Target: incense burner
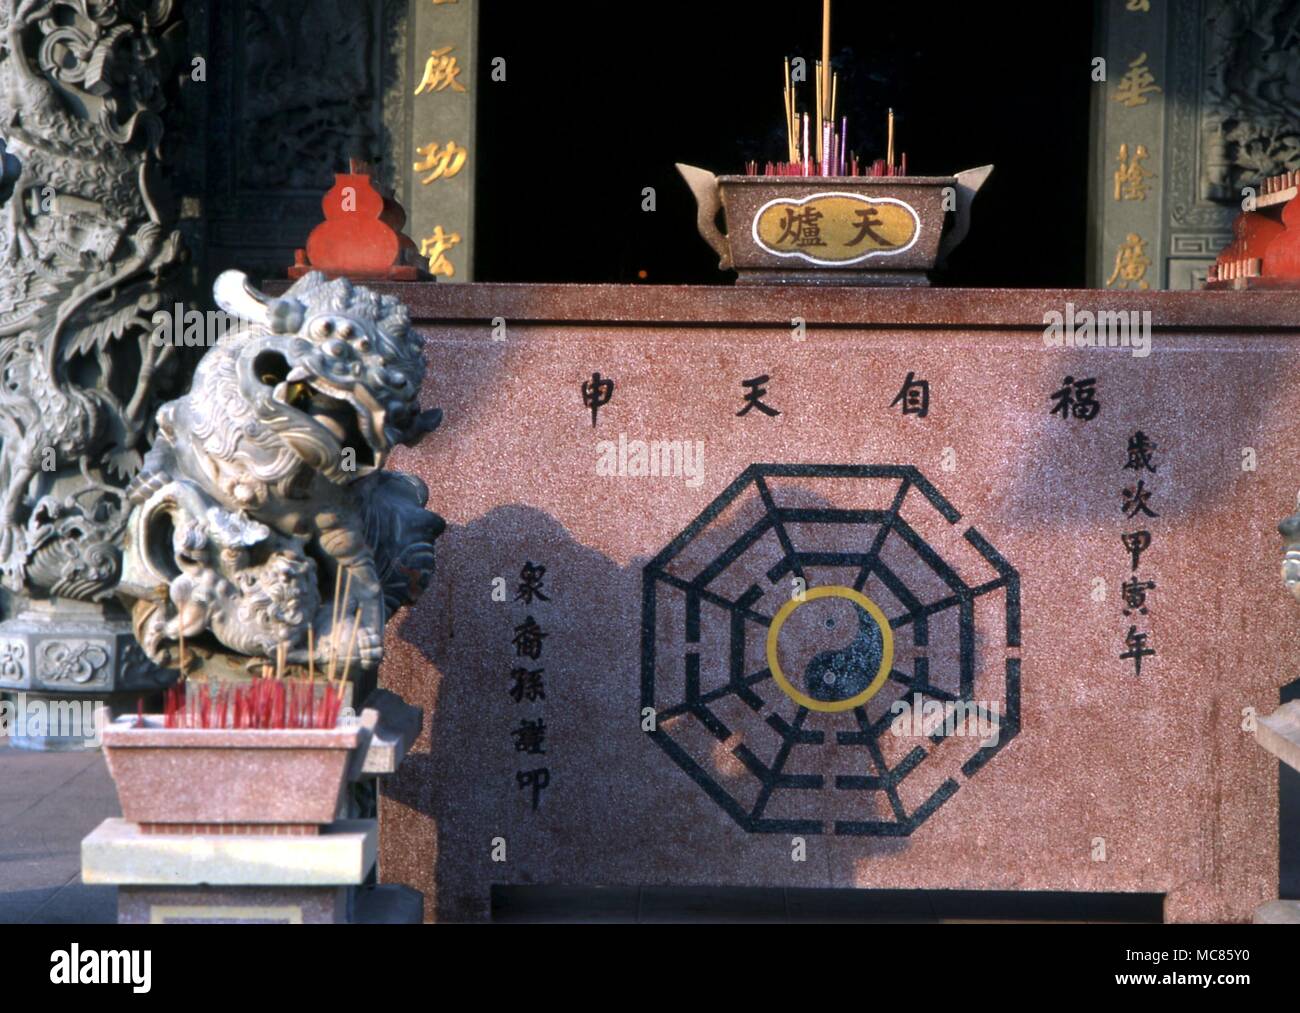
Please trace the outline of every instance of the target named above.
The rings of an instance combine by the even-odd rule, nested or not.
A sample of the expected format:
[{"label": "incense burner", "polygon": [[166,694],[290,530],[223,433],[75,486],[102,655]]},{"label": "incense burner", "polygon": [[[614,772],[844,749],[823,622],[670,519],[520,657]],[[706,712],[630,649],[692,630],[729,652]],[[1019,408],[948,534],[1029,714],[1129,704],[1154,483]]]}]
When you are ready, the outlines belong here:
[{"label": "incense burner", "polygon": [[[806,284],[923,286],[969,232],[971,202],[994,168],[985,166],[944,177],[900,176],[717,176],[709,171],[678,163],[677,167],[697,200],[699,233],[720,256],[720,269],[738,271],[738,284]],[[719,211],[725,216],[722,230],[716,221]]]},{"label": "incense burner", "polygon": [[307,830],[333,822],[339,809],[350,764],[363,732],[355,718],[330,729],[266,729],[166,728],[157,714],[140,719],[129,714],[103,729],[103,748],[125,819],[160,832],[223,826],[253,833],[256,828],[291,825]]}]

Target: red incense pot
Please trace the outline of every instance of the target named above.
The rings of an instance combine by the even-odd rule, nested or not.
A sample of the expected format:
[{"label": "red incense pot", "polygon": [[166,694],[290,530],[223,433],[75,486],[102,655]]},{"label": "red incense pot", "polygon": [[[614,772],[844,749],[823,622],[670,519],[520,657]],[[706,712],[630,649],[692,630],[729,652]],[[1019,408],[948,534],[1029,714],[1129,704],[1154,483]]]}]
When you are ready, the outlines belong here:
[{"label": "red incense pot", "polygon": [[277,827],[293,826],[303,833],[336,820],[351,758],[360,741],[361,727],[354,720],[331,728],[167,728],[162,715],[126,716],[103,730],[103,750],[118,792],[124,818],[156,832],[232,832],[275,832]]}]

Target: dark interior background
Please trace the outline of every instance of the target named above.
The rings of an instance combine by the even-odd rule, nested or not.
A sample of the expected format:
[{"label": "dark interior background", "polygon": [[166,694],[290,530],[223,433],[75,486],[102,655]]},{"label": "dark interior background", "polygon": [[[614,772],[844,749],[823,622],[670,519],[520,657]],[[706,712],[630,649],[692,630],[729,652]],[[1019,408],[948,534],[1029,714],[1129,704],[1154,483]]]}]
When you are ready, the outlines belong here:
[{"label": "dark interior background", "polygon": [[[476,279],[483,281],[670,283],[729,283],[696,230],[693,199],[673,167],[680,160],[721,173],[740,172],[746,159],[776,159],[784,147],[781,77],[784,56],[819,57],[821,5],[817,0],[634,3],[569,0],[563,5],[486,0],[482,3],[477,170]],[[881,3],[836,0],[833,23],[833,61],[840,74],[840,111],[849,116],[850,145],[864,158],[883,157],[886,109],[895,108],[897,148],[908,151],[910,173],[946,175],[990,162],[997,168],[976,202],[972,234],[953,257],[946,284],[1024,287],[1083,286],[1085,278],[1092,2],[1071,0],[1050,4],[1007,2],[969,7],[944,2]],[[506,57],[507,82],[490,81],[491,59]],[[642,212],[642,189],[656,188],[657,211]]]}]

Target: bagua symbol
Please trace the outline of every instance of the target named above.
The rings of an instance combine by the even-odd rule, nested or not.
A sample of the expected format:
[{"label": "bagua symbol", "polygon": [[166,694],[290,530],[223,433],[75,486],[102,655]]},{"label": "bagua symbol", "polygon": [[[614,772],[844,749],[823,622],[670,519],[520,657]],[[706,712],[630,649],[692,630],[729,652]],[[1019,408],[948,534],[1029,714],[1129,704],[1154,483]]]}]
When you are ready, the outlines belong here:
[{"label": "bagua symbol", "polygon": [[[1014,567],[914,467],[901,465],[755,465],[746,470],[643,570],[641,705],[646,733],[747,832],[908,836],[1017,735],[1020,723],[1020,576]],[[944,722],[922,737],[891,734],[899,699],[981,708],[996,732],[980,740],[950,735]]]}]

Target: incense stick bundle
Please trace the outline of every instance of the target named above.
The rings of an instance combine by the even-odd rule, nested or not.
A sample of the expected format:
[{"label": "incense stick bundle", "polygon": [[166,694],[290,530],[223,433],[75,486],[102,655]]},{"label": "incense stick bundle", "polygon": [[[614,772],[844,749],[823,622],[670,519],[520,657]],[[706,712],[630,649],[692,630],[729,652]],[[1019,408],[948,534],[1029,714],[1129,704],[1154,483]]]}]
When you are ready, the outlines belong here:
[{"label": "incense stick bundle", "polygon": [[[865,161],[849,149],[847,116],[841,116],[838,98],[838,74],[833,67],[831,57],[831,1],[823,0],[823,13],[821,58],[814,61],[814,102],[812,111],[799,112],[797,89],[791,73],[789,56],[784,59],[783,90],[783,114],[786,124],[786,161],[782,163],[764,163],[763,173],[768,176],[898,176],[907,174],[907,155],[902,153],[901,164],[895,160],[895,121],[893,109],[888,109],[886,157]],[[336,668],[337,639],[332,639],[330,679]],[[749,175],[758,175],[758,161],[746,162],[745,169]],[[334,627],[339,627],[345,617],[345,613],[335,616]]]}]

